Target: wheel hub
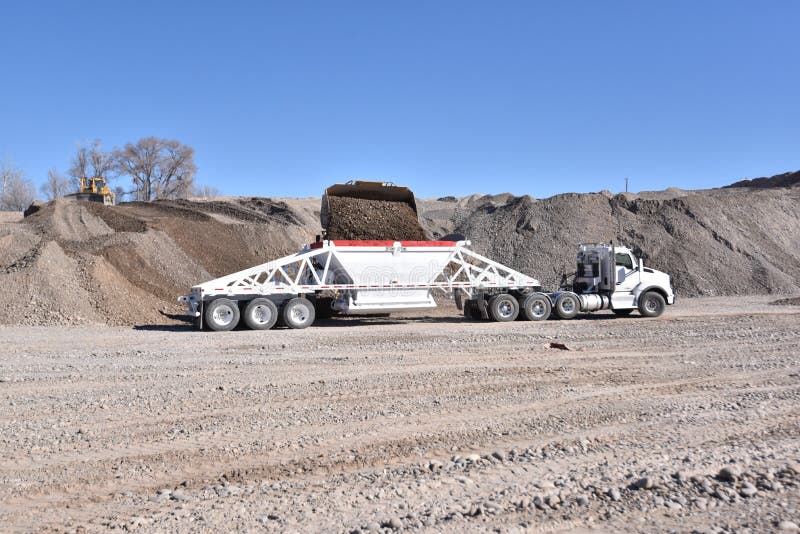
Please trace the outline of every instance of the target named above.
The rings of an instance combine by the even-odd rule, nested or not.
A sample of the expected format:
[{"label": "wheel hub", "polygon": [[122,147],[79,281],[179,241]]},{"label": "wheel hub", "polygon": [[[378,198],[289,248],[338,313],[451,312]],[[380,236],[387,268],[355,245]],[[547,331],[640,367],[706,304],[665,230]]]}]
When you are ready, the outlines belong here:
[{"label": "wheel hub", "polygon": [[308,317],[308,311],[305,306],[298,305],[293,307],[291,311],[291,315],[294,320],[299,323],[302,323],[306,321]]},{"label": "wheel hub", "polygon": [[217,323],[224,326],[229,324],[232,322],[234,314],[232,309],[227,306],[218,306],[213,312],[212,316]]},{"label": "wheel hub", "polygon": [[259,305],[254,308],[252,315],[256,322],[260,324],[264,324],[268,323],[271,319],[272,315],[271,310],[267,306]]}]

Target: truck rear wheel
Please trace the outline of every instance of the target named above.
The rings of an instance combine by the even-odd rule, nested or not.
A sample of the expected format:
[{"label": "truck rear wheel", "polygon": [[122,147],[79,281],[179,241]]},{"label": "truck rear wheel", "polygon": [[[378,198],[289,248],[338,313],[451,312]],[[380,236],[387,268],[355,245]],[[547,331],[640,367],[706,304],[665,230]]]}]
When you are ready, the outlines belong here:
[{"label": "truck rear wheel", "polygon": [[271,300],[264,298],[256,298],[248,303],[244,311],[244,320],[247,326],[254,330],[266,330],[272,328],[278,320],[278,311],[276,306]]},{"label": "truck rear wheel", "polygon": [[240,320],[240,312],[237,303],[227,298],[219,298],[205,304],[204,308],[205,322],[210,329],[217,331],[226,331],[234,329]]},{"label": "truck rear wheel", "polygon": [[657,317],[661,315],[665,309],[666,303],[662,295],[655,291],[648,291],[641,296],[639,300],[638,307],[640,314],[646,317]]},{"label": "truck rear wheel", "polygon": [[576,316],[580,309],[580,302],[577,296],[572,293],[566,292],[560,294],[555,301],[555,308],[557,316],[562,319],[571,319]]},{"label": "truck rear wheel", "polygon": [[282,312],[282,317],[285,323],[289,328],[298,329],[306,328],[314,322],[315,318],[315,309],[313,304],[306,298],[299,297],[289,300],[284,306]]},{"label": "truck rear wheel", "polygon": [[503,293],[491,297],[488,303],[488,309],[489,315],[492,320],[501,322],[514,321],[517,317],[519,313],[519,304],[515,298],[512,295]]},{"label": "truck rear wheel", "polygon": [[546,295],[539,293],[535,293],[527,296],[522,303],[522,314],[526,320],[535,321],[539,321],[546,320],[550,315],[552,307],[549,299]]}]

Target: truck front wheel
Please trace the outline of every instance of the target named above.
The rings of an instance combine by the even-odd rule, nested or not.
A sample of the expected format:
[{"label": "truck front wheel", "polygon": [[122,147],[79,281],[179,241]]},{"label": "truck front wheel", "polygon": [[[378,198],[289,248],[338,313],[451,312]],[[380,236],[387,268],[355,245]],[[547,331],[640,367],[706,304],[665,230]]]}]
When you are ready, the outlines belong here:
[{"label": "truck front wheel", "polygon": [[657,317],[661,315],[665,309],[666,303],[662,295],[655,291],[648,291],[641,296],[639,300],[638,307],[640,314],[646,317]]}]

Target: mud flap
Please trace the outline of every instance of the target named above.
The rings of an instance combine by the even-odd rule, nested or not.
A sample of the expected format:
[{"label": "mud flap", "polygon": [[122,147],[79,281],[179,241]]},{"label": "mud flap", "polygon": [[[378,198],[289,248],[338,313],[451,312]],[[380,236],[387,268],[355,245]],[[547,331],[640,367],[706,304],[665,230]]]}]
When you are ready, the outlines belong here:
[{"label": "mud flap", "polygon": [[463,310],[462,294],[462,290],[459,288],[455,288],[453,294],[454,292],[454,299],[457,310]]},{"label": "mud flap", "polygon": [[481,318],[488,320],[489,318],[486,299],[481,295],[477,300],[477,305],[481,315]]}]

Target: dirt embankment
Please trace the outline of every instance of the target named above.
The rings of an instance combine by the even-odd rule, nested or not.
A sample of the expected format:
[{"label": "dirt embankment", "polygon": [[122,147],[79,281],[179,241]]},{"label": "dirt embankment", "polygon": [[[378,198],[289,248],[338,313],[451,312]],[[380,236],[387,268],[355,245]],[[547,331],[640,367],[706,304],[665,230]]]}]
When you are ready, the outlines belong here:
[{"label": "dirt embankment", "polygon": [[5,287],[12,288],[6,304],[0,311],[0,324],[81,324],[102,323],[114,325],[146,324],[171,322],[171,315],[184,312],[174,299],[194,284],[294,252],[299,243],[308,241],[313,233],[299,224],[287,205],[267,199],[240,199],[229,202],[176,202],[130,203],[112,207],[82,202],[54,202],[21,222],[0,226],[0,279]]},{"label": "dirt embankment", "polygon": [[[800,188],[747,190],[737,189],[685,192],[673,196],[666,194],[644,198],[631,194],[566,194],[540,200],[524,197],[474,199],[466,206],[454,205],[452,230],[467,236],[478,251],[540,279],[546,287],[556,287],[563,272],[574,272],[574,256],[577,243],[613,241],[630,246],[643,255],[646,265],[670,273],[675,287],[681,296],[755,294],[800,292]],[[431,224],[442,226],[442,212]],[[423,209],[422,216],[427,222],[427,213]]]}]

